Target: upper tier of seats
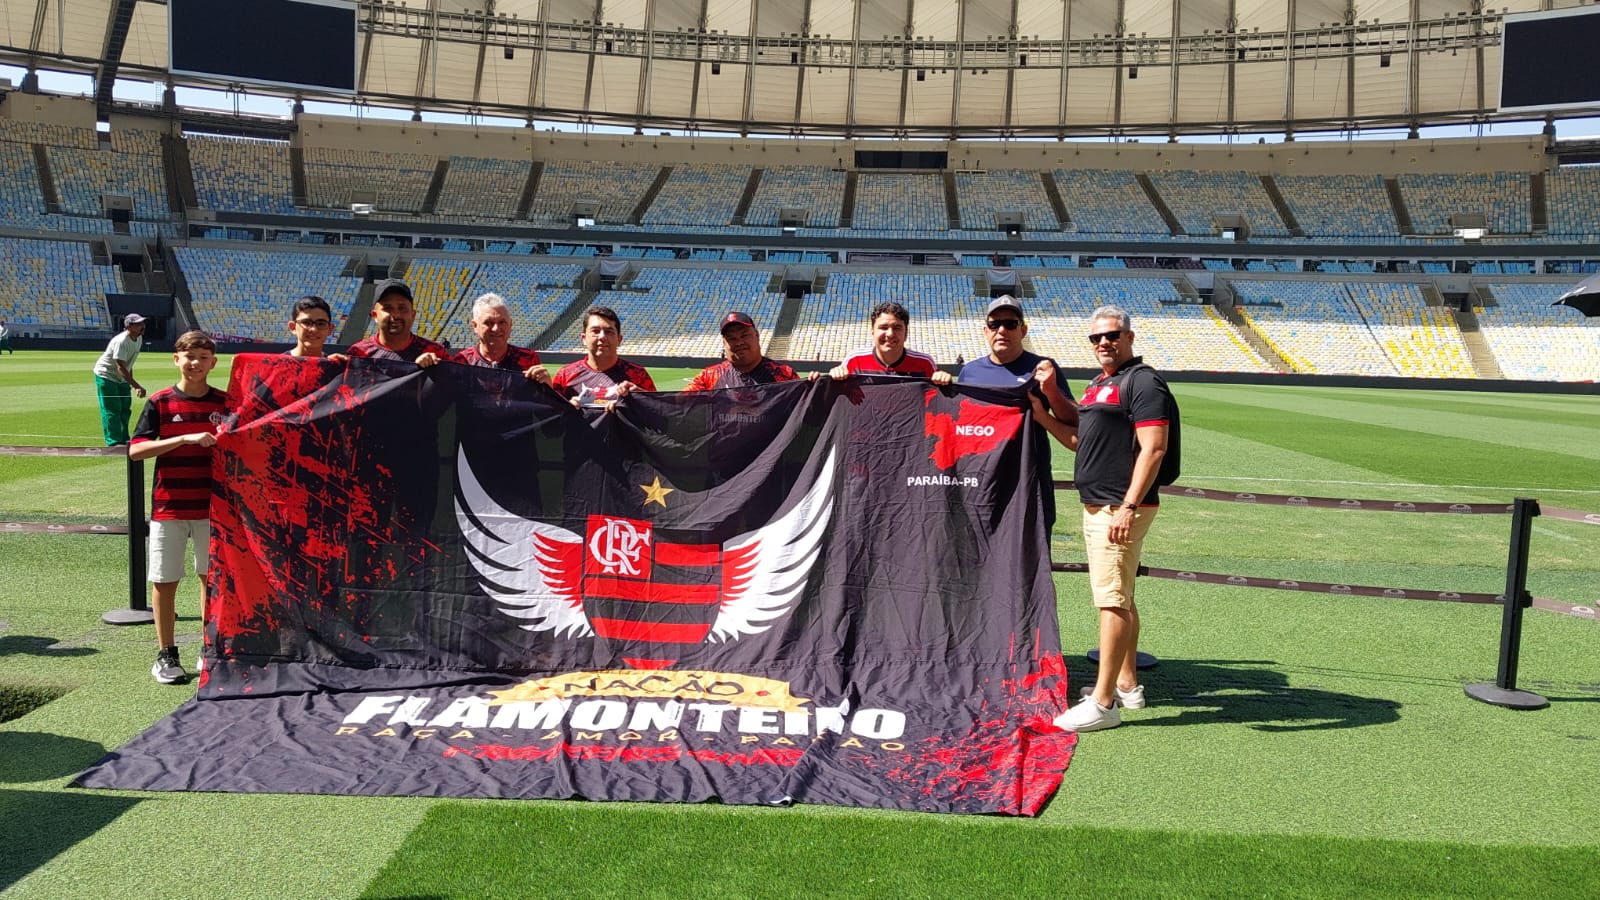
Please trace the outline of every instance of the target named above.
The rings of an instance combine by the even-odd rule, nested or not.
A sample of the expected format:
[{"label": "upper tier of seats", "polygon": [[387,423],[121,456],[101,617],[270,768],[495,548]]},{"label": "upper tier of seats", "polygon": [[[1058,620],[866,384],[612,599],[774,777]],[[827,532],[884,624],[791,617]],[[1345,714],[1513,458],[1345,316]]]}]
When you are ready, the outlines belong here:
[{"label": "upper tier of seats", "polygon": [[1451,234],[1450,216],[1460,214],[1483,214],[1492,234],[1527,234],[1531,229],[1530,198],[1530,176],[1525,172],[1494,172],[1469,174],[1423,174],[1401,173],[1397,180],[1416,234],[1423,235]]},{"label": "upper tier of seats", "polygon": [[1545,179],[1548,217],[1548,232],[1555,236],[1600,236],[1600,166],[1562,166]]},{"label": "upper tier of seats", "polygon": [[958,173],[954,176],[962,226],[971,229],[996,229],[995,213],[1018,212],[1023,214],[1023,226],[1030,231],[1060,231],[1061,225],[1054,212],[1042,181],[1042,172],[1000,168],[982,173]]},{"label": "upper tier of seats", "polygon": [[1218,215],[1240,215],[1248,222],[1250,234],[1255,237],[1288,236],[1288,232],[1258,176],[1244,172],[1224,172],[1173,170],[1150,174],[1150,179],[1186,233],[1192,235],[1209,235],[1215,233],[1214,221]]},{"label": "upper tier of seats", "polygon": [[591,204],[596,206],[596,223],[621,224],[629,222],[634,211],[658,176],[660,170],[657,166],[627,163],[595,161],[564,161],[545,163],[529,216],[535,224],[549,226],[571,226],[574,204]]},{"label": "upper tier of seats", "polygon": [[90,217],[102,215],[102,194],[124,194],[133,198],[135,218],[150,221],[167,221],[172,215],[164,176],[159,136],[153,132],[124,130],[113,134],[113,150],[87,149],[80,146],[49,146],[46,151],[64,212]]},{"label": "upper tier of seats", "polygon": [[1138,180],[1137,173],[1126,171],[1094,170],[1067,170],[1057,168],[1052,173],[1075,231],[1095,235],[1168,236],[1171,231]]},{"label": "upper tier of seats", "polygon": [[760,183],[745,216],[745,223],[750,226],[779,226],[781,210],[787,208],[808,210],[807,225],[814,228],[833,228],[839,225],[847,179],[846,172],[813,166],[778,166],[764,169]]},{"label": "upper tier of seats", "polygon": [[303,151],[308,200],[312,207],[347,209],[361,197],[372,197],[376,210],[409,213],[421,213],[436,165],[434,157],[408,153],[363,151],[310,147]]},{"label": "upper tier of seats", "polygon": [[852,227],[857,230],[906,230],[924,232],[946,231],[949,224],[942,179],[934,174],[909,174],[861,173],[857,179]]},{"label": "upper tier of seats", "polygon": [[291,162],[288,142],[189,135],[187,141],[197,200],[201,208],[271,215],[293,215]]},{"label": "upper tier of seats", "polygon": [[1278,175],[1274,180],[1297,223],[1307,236],[1394,238],[1400,233],[1381,175]]},{"label": "upper tier of seats", "polygon": [[526,160],[485,159],[465,156],[451,156],[436,204],[435,213],[442,216],[482,218],[492,217],[513,219],[531,171],[531,163]]},{"label": "upper tier of seats", "polygon": [[674,166],[668,178],[641,220],[644,225],[683,225],[722,226],[731,223],[739,201],[752,173],[752,167],[715,164],[684,164]]}]

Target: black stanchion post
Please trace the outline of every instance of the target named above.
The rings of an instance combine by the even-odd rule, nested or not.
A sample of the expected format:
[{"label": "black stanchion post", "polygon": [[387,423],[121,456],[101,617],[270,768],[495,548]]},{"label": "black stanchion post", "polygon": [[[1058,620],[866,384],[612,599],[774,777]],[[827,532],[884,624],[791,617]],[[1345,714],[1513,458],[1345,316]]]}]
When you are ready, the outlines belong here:
[{"label": "black stanchion post", "polygon": [[1540,514],[1538,501],[1528,498],[1516,498],[1512,513],[1511,545],[1508,559],[1506,588],[1503,597],[1503,613],[1497,677],[1495,682],[1470,684],[1464,688],[1468,696],[1485,703],[1515,709],[1538,709],[1548,706],[1548,701],[1544,696],[1516,688],[1523,610],[1532,605],[1532,598],[1526,588],[1529,546],[1532,528],[1532,519]]},{"label": "black stanchion post", "polygon": [[113,609],[101,615],[104,623],[117,625],[153,624],[153,612],[149,609],[146,597],[147,564],[146,551],[147,526],[144,510],[144,462],[128,459],[127,466],[129,581],[128,608]]}]

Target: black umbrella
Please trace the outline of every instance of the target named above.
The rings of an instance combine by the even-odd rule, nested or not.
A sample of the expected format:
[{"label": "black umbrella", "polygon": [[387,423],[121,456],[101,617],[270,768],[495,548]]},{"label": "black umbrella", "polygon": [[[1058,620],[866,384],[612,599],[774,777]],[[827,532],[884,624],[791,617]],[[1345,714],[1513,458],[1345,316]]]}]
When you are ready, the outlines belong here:
[{"label": "black umbrella", "polygon": [[1583,280],[1562,294],[1553,305],[1565,305],[1575,308],[1587,317],[1600,316],[1600,274],[1595,274]]}]

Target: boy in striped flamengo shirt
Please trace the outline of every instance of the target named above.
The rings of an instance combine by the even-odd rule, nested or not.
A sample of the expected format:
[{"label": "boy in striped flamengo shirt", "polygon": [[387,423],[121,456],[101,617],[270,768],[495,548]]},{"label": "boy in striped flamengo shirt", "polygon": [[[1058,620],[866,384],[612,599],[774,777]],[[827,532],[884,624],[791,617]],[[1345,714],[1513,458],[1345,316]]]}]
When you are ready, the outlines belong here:
[{"label": "boy in striped flamengo shirt", "polygon": [[177,386],[159,391],[149,398],[138,421],[128,452],[130,460],[156,459],[152,498],[152,518],[149,543],[150,578],[153,589],[153,610],[159,651],[150,673],[162,684],[183,684],[189,676],[180,664],[175,638],[175,600],[178,583],[184,574],[186,544],[192,540],[196,573],[202,584],[202,610],[204,603],[204,581],[209,559],[209,504],[212,491],[211,460],[217,425],[225,411],[225,393],[207,384],[207,377],[216,364],[216,343],[204,332],[190,331],[177,338],[173,360],[181,375]]}]

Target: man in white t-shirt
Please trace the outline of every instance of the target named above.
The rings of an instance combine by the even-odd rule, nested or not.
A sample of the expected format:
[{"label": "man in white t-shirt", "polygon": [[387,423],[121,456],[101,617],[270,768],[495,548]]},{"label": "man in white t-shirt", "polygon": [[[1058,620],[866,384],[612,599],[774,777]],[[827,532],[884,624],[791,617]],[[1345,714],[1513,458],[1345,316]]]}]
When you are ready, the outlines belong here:
[{"label": "man in white t-shirt", "polygon": [[124,317],[125,330],[115,335],[93,367],[101,413],[103,433],[106,446],[128,445],[130,439],[129,428],[133,395],[143,399],[147,393],[134,377],[132,367],[142,349],[145,318],[141,314],[131,313]]}]

